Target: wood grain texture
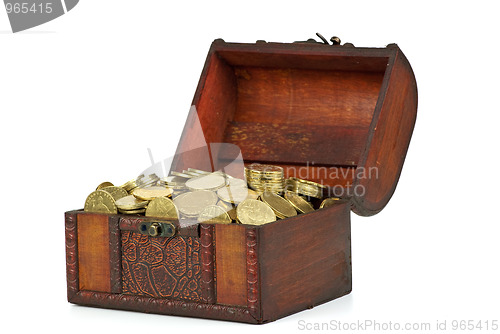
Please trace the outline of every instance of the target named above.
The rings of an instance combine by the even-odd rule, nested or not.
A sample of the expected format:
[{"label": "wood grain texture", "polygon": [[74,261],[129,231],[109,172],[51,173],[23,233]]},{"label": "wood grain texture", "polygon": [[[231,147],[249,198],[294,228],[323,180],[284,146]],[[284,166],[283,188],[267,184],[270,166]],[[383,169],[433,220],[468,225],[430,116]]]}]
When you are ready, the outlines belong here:
[{"label": "wood grain texture", "polygon": [[215,231],[216,250],[215,254],[216,270],[216,296],[218,304],[243,306],[247,306],[247,272],[246,267],[247,263],[246,256],[246,243],[245,226],[233,224],[229,225],[216,224]]},{"label": "wood grain texture", "polygon": [[[311,70],[294,68],[284,69],[238,67],[234,69],[238,78],[237,82],[238,96],[234,121],[239,122],[252,122],[278,124],[285,126],[290,125],[299,125],[314,131],[316,126],[331,126],[360,127],[368,130],[378,96],[386,67],[380,72],[358,72]],[[245,75],[240,75],[243,70]]]},{"label": "wood grain texture", "polygon": [[336,71],[378,72],[384,69],[387,65],[387,58],[390,53],[386,48],[366,48],[332,47],[324,44],[302,43],[260,43],[254,44],[248,43],[227,43],[220,39],[213,42],[211,49],[230,66],[260,67],[277,68],[295,68],[315,70]]},{"label": "wood grain texture", "polygon": [[[381,211],[393,195],[400,176],[416,120],[417,106],[417,88],[415,78],[409,62],[399,48],[395,45],[391,45],[388,49],[392,50],[393,54],[384,81],[380,96],[371,125],[367,143],[359,165],[360,175],[354,185],[365,190],[361,196],[353,196],[353,209],[357,214],[365,216],[373,215]],[[362,172],[374,167],[378,169],[377,177],[366,178],[362,177]]]},{"label": "wood grain texture", "polygon": [[230,67],[212,51],[209,51],[206,63],[200,79],[200,84],[195,95],[195,100],[189,114],[171,166],[172,170],[180,171],[190,168],[196,168],[204,170],[211,171],[213,167],[211,157],[209,143],[215,143],[222,142],[224,132],[221,128],[231,119],[234,113],[237,92],[235,83],[236,79],[232,68]]},{"label": "wood grain texture", "polygon": [[[235,158],[234,150],[209,150],[216,141],[234,145],[241,153],[245,163],[258,162],[300,168],[314,163],[316,168],[358,168],[358,177],[339,178],[330,174],[320,177],[307,179],[331,186],[350,187],[350,195],[356,189],[364,189],[366,194],[355,198],[354,209],[358,214],[369,215],[379,212],[390,198],[396,186],[413,127],[416,108],[416,85],[410,66],[396,45],[385,48],[332,47],[307,43],[290,44],[270,43],[244,44],[216,40],[212,45],[193,101],[198,113],[191,112],[178,148],[179,155],[201,138],[205,139],[208,156],[198,152],[188,159],[175,159],[173,169],[189,168],[187,161],[197,164],[211,160],[211,167],[222,168]],[[376,180],[366,180],[364,172],[374,167],[379,168]],[[195,127],[192,119],[199,119],[201,126]]]},{"label": "wood grain texture", "polygon": [[351,253],[350,242],[350,203],[339,204],[339,205],[269,224],[261,226],[258,233],[259,243],[258,248],[260,271],[260,281],[262,316],[262,321],[267,322],[317,305],[349,293],[352,287]]},{"label": "wood grain texture", "polygon": [[122,280],[121,247],[121,233],[119,228],[120,216],[116,215],[109,216],[109,246],[110,278],[110,287],[112,293],[122,293]]},{"label": "wood grain texture", "polygon": [[[313,127],[296,124],[264,123],[254,122],[243,123],[239,122],[231,122],[226,131],[225,141],[236,145],[241,148],[245,161],[265,161],[269,163],[283,165],[304,165],[312,162],[320,166],[356,166],[366,141],[368,128],[353,126],[331,126],[319,123]],[[217,158],[224,159],[231,158],[222,154]]]},{"label": "wood grain texture", "polygon": [[77,215],[78,252],[79,272],[79,290],[87,290],[103,292],[111,292],[110,275],[110,267],[109,228],[108,215],[104,214],[93,214],[85,213]]}]

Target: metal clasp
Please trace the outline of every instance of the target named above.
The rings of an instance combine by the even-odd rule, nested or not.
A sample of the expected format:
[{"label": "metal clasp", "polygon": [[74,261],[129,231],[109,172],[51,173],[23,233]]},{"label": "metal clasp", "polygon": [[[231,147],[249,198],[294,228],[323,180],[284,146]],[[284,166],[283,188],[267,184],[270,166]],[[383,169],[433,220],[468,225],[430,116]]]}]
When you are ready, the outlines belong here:
[{"label": "metal clasp", "polygon": [[153,237],[170,237],[174,236],[176,232],[176,228],[174,224],[169,222],[142,222],[138,227],[138,231],[142,234],[147,235]]},{"label": "metal clasp", "polygon": [[331,37],[330,39],[331,45],[324,36],[319,33],[316,33],[316,37],[317,35],[321,40],[321,42],[316,41],[315,39],[311,38],[306,41],[297,41],[293,43],[316,43],[330,45],[334,46],[336,45],[340,45],[341,41],[339,37],[335,36]]}]

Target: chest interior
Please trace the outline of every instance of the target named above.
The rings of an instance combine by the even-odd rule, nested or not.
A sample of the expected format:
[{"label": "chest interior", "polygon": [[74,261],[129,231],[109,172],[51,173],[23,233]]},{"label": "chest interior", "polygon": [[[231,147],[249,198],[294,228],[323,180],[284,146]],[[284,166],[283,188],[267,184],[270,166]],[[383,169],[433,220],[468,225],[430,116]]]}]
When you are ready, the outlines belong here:
[{"label": "chest interior", "polygon": [[[388,57],[350,57],[330,55],[305,55],[282,54],[266,55],[254,53],[219,51],[210,58],[204,84],[195,97],[199,121],[207,143],[218,143],[233,144],[240,150],[244,164],[267,163],[284,167],[285,178],[296,176],[332,186],[352,183],[359,160],[364,150],[387,66]],[[212,151],[215,168],[225,165],[236,156],[230,148]]]}]

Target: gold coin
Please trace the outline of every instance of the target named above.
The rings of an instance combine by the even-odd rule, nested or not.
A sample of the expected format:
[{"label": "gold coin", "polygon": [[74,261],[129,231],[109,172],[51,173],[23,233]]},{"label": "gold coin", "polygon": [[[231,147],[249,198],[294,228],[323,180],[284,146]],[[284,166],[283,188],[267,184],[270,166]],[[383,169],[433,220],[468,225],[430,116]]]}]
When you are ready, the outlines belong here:
[{"label": "gold coin", "polygon": [[206,175],[204,174],[203,174],[191,171],[183,170],[182,173],[188,175],[192,176],[193,177],[201,176],[202,175]]},{"label": "gold coin", "polygon": [[89,212],[103,213],[112,214],[117,214],[117,207],[113,198],[110,194],[105,191],[101,190],[96,190],[90,194],[87,198],[85,202],[84,211]]},{"label": "gold coin", "polygon": [[250,199],[257,199],[259,198],[261,193],[250,189],[248,189],[248,191],[247,198]]},{"label": "gold coin", "polygon": [[109,186],[101,189],[102,190],[107,192],[112,196],[115,201],[119,199],[129,195],[127,191],[124,189],[120,187],[113,186]]},{"label": "gold coin", "polygon": [[120,199],[119,199],[115,202],[118,209],[123,210],[134,210],[147,207],[148,201],[144,201],[138,199],[132,195],[129,195]]},{"label": "gold coin", "polygon": [[190,179],[186,181],[186,187],[192,190],[216,190],[224,186],[225,186],[225,178],[220,175],[211,173],[211,174],[197,176]]},{"label": "gold coin", "polygon": [[276,216],[273,210],[265,203],[258,200],[252,199],[246,199],[238,205],[236,209],[237,217],[240,222],[244,224],[257,225],[261,225],[272,222],[276,220]]},{"label": "gold coin", "polygon": [[217,205],[221,207],[224,211],[228,213],[228,214],[232,220],[236,220],[237,219],[236,214],[236,206],[233,205],[222,200],[217,201]]},{"label": "gold coin", "polygon": [[282,197],[272,192],[265,191],[261,196],[261,200],[272,208],[277,217],[284,219],[289,217],[296,216],[297,212],[291,203]]},{"label": "gold coin", "polygon": [[168,183],[184,184],[186,181],[186,179],[185,178],[172,175],[170,176],[160,178],[160,180],[165,182]]},{"label": "gold coin", "polygon": [[286,181],[285,189],[296,192],[306,196],[309,196],[317,198],[323,198],[323,191],[327,187],[318,183],[293,177],[288,178]]},{"label": "gold coin", "polygon": [[177,176],[182,178],[189,179],[193,177],[194,176],[190,175],[184,173],[173,171],[171,171],[170,174],[174,176]]},{"label": "gold coin", "polygon": [[334,205],[340,203],[340,199],[338,198],[325,198],[327,199],[323,200],[320,206],[320,209],[323,208],[329,207]]},{"label": "gold coin", "polygon": [[218,197],[222,200],[229,203],[239,203],[248,198],[248,189],[246,188],[234,187],[223,187],[219,189],[218,188],[217,193]]},{"label": "gold coin", "polygon": [[310,203],[303,198],[299,195],[295,193],[290,191],[286,191],[284,195],[286,200],[288,200],[292,205],[295,209],[301,213],[306,213],[314,211],[314,208],[311,203]]},{"label": "gold coin", "polygon": [[211,174],[211,172],[201,170],[193,168],[188,168],[189,173],[190,172],[193,172],[199,174]]},{"label": "gold coin", "polygon": [[151,186],[156,185],[157,181],[159,181],[159,177],[155,174],[154,173],[147,176],[140,176],[136,181],[137,186],[142,188]]},{"label": "gold coin", "polygon": [[149,201],[159,197],[166,197],[171,195],[173,191],[172,189],[160,186],[150,186],[152,187],[139,188],[135,189],[132,194],[138,199],[143,200]]},{"label": "gold coin", "polygon": [[217,195],[213,192],[208,190],[200,190],[196,191],[183,193],[173,199],[174,203],[180,212],[188,216],[198,216],[205,207],[210,205],[214,205],[217,203],[218,199]]},{"label": "gold coin", "polygon": [[201,223],[209,223],[230,224],[232,220],[229,215],[224,209],[217,205],[211,205],[204,208],[199,215],[198,220]]},{"label": "gold coin", "polygon": [[245,188],[247,187],[247,183],[245,180],[237,178],[228,178],[227,181],[226,185],[230,187],[240,187]]},{"label": "gold coin", "polygon": [[130,192],[137,187],[136,181],[134,180],[130,180],[121,186],[119,186],[128,192]]},{"label": "gold coin", "polygon": [[97,190],[101,190],[103,188],[107,187],[114,186],[114,184],[110,182],[104,182],[100,184],[99,184],[96,189]]},{"label": "gold coin", "polygon": [[122,210],[118,209],[119,212],[123,214],[141,214],[145,212],[147,210],[143,208],[142,209],[128,210]]},{"label": "gold coin", "polygon": [[253,173],[276,174],[284,173],[283,172],[283,168],[279,166],[270,165],[264,164],[252,164],[245,168],[246,172]]},{"label": "gold coin", "polygon": [[178,219],[179,215],[176,207],[172,200],[166,197],[159,197],[150,201],[146,209],[145,215],[151,217],[162,217],[167,218]]}]

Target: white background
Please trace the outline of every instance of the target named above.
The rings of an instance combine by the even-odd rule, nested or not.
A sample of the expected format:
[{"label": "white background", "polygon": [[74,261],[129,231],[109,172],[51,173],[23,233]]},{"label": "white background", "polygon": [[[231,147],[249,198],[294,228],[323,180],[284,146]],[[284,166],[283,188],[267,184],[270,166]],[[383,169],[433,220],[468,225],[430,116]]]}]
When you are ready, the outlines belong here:
[{"label": "white background", "polygon": [[[212,1],[174,3],[167,1],[82,0],[72,11],[58,19],[25,32],[12,34],[5,11],[0,10],[1,218],[0,304],[7,308],[2,311],[0,326],[20,333],[41,331],[77,333],[158,333],[214,330],[233,333],[254,332],[299,331],[299,324],[331,321],[430,322],[434,329],[436,321],[469,320],[500,320],[499,170],[499,69],[498,12],[493,2],[371,2],[300,2],[254,1],[245,3]],[[173,155],[212,39],[221,38],[231,42],[253,42],[258,39],[285,42],[312,38],[317,31],[328,37],[335,35],[358,46],[382,47],[397,42],[411,63],[417,79],[419,96],[417,123],[399,185],[389,205],[378,215],[367,218],[352,215],[353,292],[348,296],[260,327],[235,323],[90,308],[71,305],[66,300],[64,228],[63,212],[82,207],[86,196],[103,180],[121,184],[149,166],[148,146],[157,159]]]}]

